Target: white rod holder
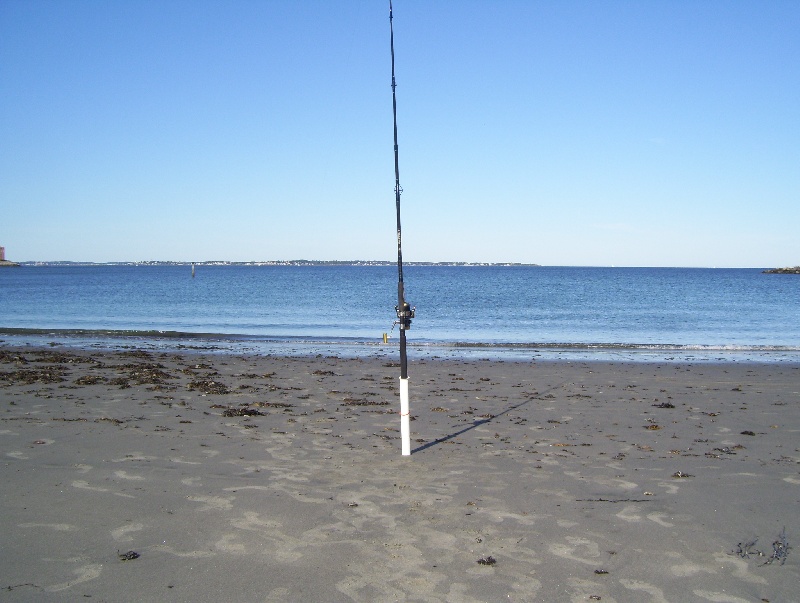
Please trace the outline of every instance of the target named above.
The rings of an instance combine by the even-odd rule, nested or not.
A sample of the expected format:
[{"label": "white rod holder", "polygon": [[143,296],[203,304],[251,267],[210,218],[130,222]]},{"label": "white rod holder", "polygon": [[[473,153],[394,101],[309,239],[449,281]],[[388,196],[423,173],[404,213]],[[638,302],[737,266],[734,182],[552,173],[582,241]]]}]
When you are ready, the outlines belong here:
[{"label": "white rod holder", "polygon": [[402,455],[407,456],[411,455],[410,440],[409,391],[408,378],[400,378],[400,379],[401,425]]}]

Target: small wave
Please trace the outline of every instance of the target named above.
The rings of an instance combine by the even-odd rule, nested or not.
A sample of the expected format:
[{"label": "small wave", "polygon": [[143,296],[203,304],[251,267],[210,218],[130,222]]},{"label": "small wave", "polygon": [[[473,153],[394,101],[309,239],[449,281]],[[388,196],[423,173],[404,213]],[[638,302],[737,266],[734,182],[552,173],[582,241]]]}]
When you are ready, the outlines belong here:
[{"label": "small wave", "polygon": [[[47,336],[63,338],[96,338],[190,340],[309,344],[314,345],[383,345],[379,339],[349,336],[260,335],[229,333],[193,332],[166,330],[63,329],[19,328],[10,328],[0,327],[0,335],[17,336]],[[625,342],[513,342],[491,341],[441,341],[409,338],[409,344],[423,348],[442,348],[531,350],[591,350],[682,352],[690,351],[709,352],[800,352],[800,346],[777,345],[720,344],[629,343]]]},{"label": "small wave", "polygon": [[693,351],[714,352],[746,352],[750,351],[757,352],[777,351],[782,352],[800,352],[800,347],[779,345],[711,344],[676,344],[666,343],[662,344],[644,343],[595,343],[573,342],[547,342],[533,343],[511,342],[472,342],[461,341],[457,342],[428,342],[419,344],[438,347],[471,348],[482,348],[489,349],[500,348],[522,350],[632,350],[675,352]]},{"label": "small wave", "polygon": [[[188,332],[164,330],[56,329],[20,328],[0,328],[0,337],[5,337],[4,343],[28,345],[64,345],[69,347],[118,349],[135,347],[148,347],[164,351],[196,350],[225,352],[295,355],[333,354],[349,357],[385,356],[396,353],[397,338],[384,345],[379,338],[306,336],[265,336],[245,334]],[[597,360],[618,360],[638,362],[703,360],[726,361],[800,362],[800,347],[783,345],[637,343],[615,342],[520,342],[438,341],[409,339],[409,347],[416,355],[431,358],[457,358],[461,357],[520,360],[544,359]]]}]

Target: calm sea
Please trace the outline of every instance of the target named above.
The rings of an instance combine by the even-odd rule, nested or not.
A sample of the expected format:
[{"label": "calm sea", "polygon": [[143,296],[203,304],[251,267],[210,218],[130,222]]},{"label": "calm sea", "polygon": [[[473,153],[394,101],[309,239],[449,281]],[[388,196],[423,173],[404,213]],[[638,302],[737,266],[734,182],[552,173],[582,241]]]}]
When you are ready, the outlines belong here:
[{"label": "calm sea", "polygon": [[[405,266],[404,273],[407,297],[417,313],[408,337],[411,356],[527,359],[544,358],[654,360],[723,360],[800,361],[800,276],[769,275],[753,269]],[[50,343],[86,347],[148,346],[166,349],[234,350],[267,353],[361,355],[392,355],[396,353],[397,327],[393,327],[397,272],[395,267],[345,266],[198,266],[193,279],[190,266],[98,266],[28,266],[0,270],[0,340],[10,343]],[[382,333],[390,333],[390,345],[382,345]]]}]

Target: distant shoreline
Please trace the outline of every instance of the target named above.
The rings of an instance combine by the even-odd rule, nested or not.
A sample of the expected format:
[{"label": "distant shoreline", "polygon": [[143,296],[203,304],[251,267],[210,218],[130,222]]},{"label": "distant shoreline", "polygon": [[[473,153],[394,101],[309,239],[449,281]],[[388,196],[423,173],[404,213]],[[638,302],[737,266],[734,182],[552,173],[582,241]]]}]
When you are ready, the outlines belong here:
[{"label": "distant shoreline", "polygon": [[[302,260],[243,261],[141,261],[119,262],[86,262],[64,261],[27,261],[15,265],[32,266],[188,266],[192,265],[199,266],[397,266],[397,261],[365,260],[336,260],[326,261]],[[531,264],[511,262],[403,262],[407,266],[504,266],[536,267],[540,264]]]},{"label": "distant shoreline", "polygon": [[763,271],[764,274],[800,274],[800,266],[793,267],[788,267],[782,268],[768,269]]}]

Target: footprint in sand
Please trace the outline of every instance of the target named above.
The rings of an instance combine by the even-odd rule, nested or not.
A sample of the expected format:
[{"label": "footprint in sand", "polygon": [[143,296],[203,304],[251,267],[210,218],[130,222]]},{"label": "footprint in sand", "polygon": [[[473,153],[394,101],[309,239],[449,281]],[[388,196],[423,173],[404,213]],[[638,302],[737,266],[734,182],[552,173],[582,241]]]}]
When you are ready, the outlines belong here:
[{"label": "footprint in sand", "polygon": [[604,476],[597,476],[585,475],[577,471],[565,471],[564,474],[577,479],[585,479],[606,487],[614,488],[618,488],[625,491],[631,491],[637,489],[639,484],[618,478],[611,478]]},{"label": "footprint in sand", "polygon": [[666,494],[677,494],[678,490],[679,490],[679,486],[673,483],[667,482],[659,482],[657,486],[664,488]]},{"label": "footprint in sand", "polygon": [[101,487],[88,485],[90,484],[83,480],[74,480],[71,485],[75,488],[80,489],[96,492],[101,492],[105,493],[109,492],[117,496],[128,498],[135,498],[135,496],[123,493],[117,492],[111,492],[109,489]]},{"label": "footprint in sand", "polygon": [[129,474],[125,471],[115,471],[114,474],[118,479],[121,479],[135,481],[142,481],[146,479],[141,476],[133,475]]},{"label": "footprint in sand", "polygon": [[265,599],[265,603],[283,603],[291,599],[293,592],[286,588],[280,587],[272,590],[267,594]]},{"label": "footprint in sand", "polygon": [[75,488],[88,490],[98,492],[107,492],[110,491],[106,488],[95,486],[90,486],[88,482],[83,480],[74,480],[71,485]]},{"label": "footprint in sand", "polygon": [[226,553],[238,554],[242,554],[246,553],[244,544],[232,542],[236,538],[236,534],[227,534],[214,544],[216,549]]},{"label": "footprint in sand", "polygon": [[[549,547],[551,553],[563,558],[574,560],[589,565],[596,565],[597,560],[600,556],[599,548],[597,543],[587,539],[576,537],[566,537],[569,544],[557,543],[551,544]],[[578,556],[575,552],[582,549],[584,555],[588,556],[589,558]]]},{"label": "footprint in sand", "polygon": [[674,527],[674,524],[664,520],[663,518],[667,517],[667,515],[663,513],[651,513],[647,515],[647,518],[656,523],[664,527]]},{"label": "footprint in sand", "polygon": [[254,512],[245,512],[243,516],[240,518],[230,520],[230,523],[235,527],[242,530],[263,531],[266,529],[276,529],[280,527],[280,524],[274,521],[266,520],[261,519],[258,513]]},{"label": "footprint in sand", "polygon": [[676,560],[675,564],[670,566],[670,570],[674,576],[681,577],[686,577],[693,576],[702,572],[712,574],[716,574],[716,568],[710,564],[704,566],[689,560],[684,556],[676,552],[666,552],[666,555]]},{"label": "footprint in sand", "polygon": [[51,529],[57,531],[62,531],[66,532],[71,531],[76,531],[79,529],[77,527],[70,524],[58,523],[24,523],[17,526],[23,528],[42,528]]},{"label": "footprint in sand", "polygon": [[180,558],[207,558],[214,557],[216,553],[209,551],[177,551],[171,547],[166,545],[160,545],[156,547],[156,549]]},{"label": "footprint in sand", "polygon": [[201,462],[193,461],[188,461],[183,459],[179,457],[170,457],[169,460],[174,463],[178,464],[197,465],[203,464]]},{"label": "footprint in sand", "polygon": [[733,573],[734,577],[738,578],[747,582],[758,584],[767,584],[767,580],[761,576],[756,575],[750,572],[747,561],[743,559],[720,553],[714,555],[715,561],[724,569],[727,564],[734,565]]},{"label": "footprint in sand", "polygon": [[233,498],[225,498],[213,496],[188,496],[187,499],[194,502],[204,503],[204,505],[198,509],[199,511],[216,510],[230,510],[232,507],[232,502]]},{"label": "footprint in sand", "polygon": [[642,516],[635,512],[639,509],[639,505],[626,505],[620,512],[616,514],[616,517],[629,522],[638,522],[642,520]]},{"label": "footprint in sand", "polygon": [[724,593],[701,590],[694,590],[694,594],[707,600],[716,603],[750,603],[751,600],[738,597]]},{"label": "footprint in sand", "polygon": [[[665,598],[662,590],[653,585],[641,581],[625,579],[621,579],[620,582],[624,587],[630,590],[643,591],[652,596],[648,603],[668,603],[667,599]],[[644,599],[637,599],[642,601]]]},{"label": "footprint in sand", "polygon": [[73,571],[78,576],[73,580],[53,585],[45,588],[45,591],[50,592],[59,592],[65,590],[82,583],[98,578],[102,571],[102,564],[88,564]]},{"label": "footprint in sand", "polygon": [[134,532],[142,530],[144,527],[144,525],[140,523],[136,523],[123,526],[119,528],[112,530],[111,534],[113,539],[118,542],[126,542],[134,539],[126,535],[130,532]]}]

